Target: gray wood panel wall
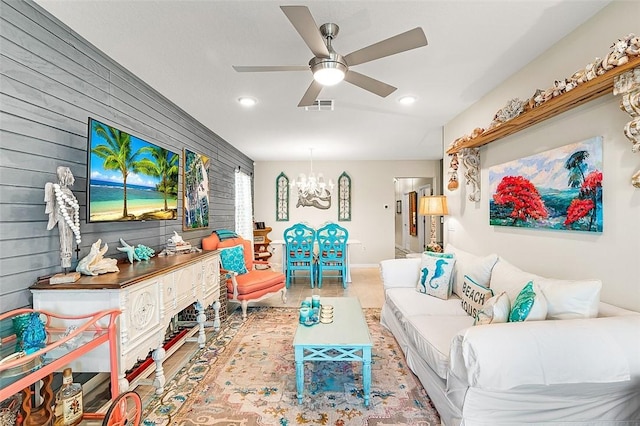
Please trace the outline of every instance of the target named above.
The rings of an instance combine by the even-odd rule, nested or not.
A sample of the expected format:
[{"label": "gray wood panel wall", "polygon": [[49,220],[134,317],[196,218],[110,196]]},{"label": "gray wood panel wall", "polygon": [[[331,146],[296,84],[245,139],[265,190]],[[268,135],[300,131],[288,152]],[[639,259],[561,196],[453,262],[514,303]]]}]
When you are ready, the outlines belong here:
[{"label": "gray wood panel wall", "polygon": [[[57,182],[56,167],[62,165],[69,166],[76,180],[72,189],[81,205],[80,225],[82,236],[80,259],[88,253],[90,245],[98,239],[110,246],[107,256],[121,258],[119,237],[131,245],[144,244],[159,252],[175,230],[194,246],[201,246],[201,239],[216,229],[235,229],[234,174],[238,167],[248,173],[253,173],[253,161],[89,43],[32,1],[0,0],[0,312],[31,305],[29,287],[40,277],[60,272],[58,228],[48,231],[43,189],[47,182]],[[88,116],[180,154],[179,219],[172,221],[86,223],[87,151],[87,128]],[[204,230],[182,231],[182,173],[184,148],[210,157],[210,227]],[[77,263],[75,254],[72,267]]]}]

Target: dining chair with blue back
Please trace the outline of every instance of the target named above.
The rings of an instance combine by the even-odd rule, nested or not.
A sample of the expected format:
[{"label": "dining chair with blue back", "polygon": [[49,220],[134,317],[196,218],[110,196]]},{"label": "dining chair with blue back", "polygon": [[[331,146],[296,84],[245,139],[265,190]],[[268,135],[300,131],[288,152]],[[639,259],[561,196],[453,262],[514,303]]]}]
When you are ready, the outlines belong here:
[{"label": "dining chair with blue back", "polygon": [[329,271],[338,271],[343,283],[343,288],[347,287],[347,252],[348,230],[335,223],[330,223],[323,226],[317,230],[318,251],[317,264],[317,272],[318,276],[317,280],[318,286],[321,289],[324,272]]},{"label": "dining chair with blue back", "polygon": [[284,259],[286,267],[286,286],[288,289],[296,271],[305,271],[309,273],[310,282],[311,288],[314,288],[315,282],[315,261],[314,246],[316,238],[316,231],[312,228],[302,223],[298,223],[288,228],[284,232],[284,238],[285,244]]}]

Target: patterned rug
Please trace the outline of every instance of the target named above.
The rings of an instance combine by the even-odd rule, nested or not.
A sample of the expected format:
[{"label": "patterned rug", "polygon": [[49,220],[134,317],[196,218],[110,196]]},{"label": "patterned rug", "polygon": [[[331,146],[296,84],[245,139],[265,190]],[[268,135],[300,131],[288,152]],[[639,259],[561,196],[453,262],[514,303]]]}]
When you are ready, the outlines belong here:
[{"label": "patterned rug", "polygon": [[403,355],[394,338],[379,322],[379,309],[365,309],[365,314],[373,341],[371,401],[369,407],[364,407],[361,374],[361,363],[341,362],[305,362],[305,398],[302,404],[297,402],[294,357],[292,343],[297,325],[297,310],[289,308],[252,308],[244,323],[238,310],[232,313],[223,327],[166,386],[163,394],[153,398],[144,410],[143,425],[213,425],[236,426],[270,425],[279,426],[306,425],[340,426],[355,425],[410,425],[433,426],[440,424],[438,415],[422,386],[406,365]]}]

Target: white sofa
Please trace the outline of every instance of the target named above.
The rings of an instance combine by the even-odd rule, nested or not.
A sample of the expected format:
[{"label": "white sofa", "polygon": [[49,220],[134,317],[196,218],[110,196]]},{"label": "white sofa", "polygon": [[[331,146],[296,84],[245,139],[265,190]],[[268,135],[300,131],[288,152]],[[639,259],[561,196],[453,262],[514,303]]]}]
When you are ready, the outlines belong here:
[{"label": "white sofa", "polygon": [[[550,280],[522,271],[496,255],[482,257],[448,246],[445,251],[454,253],[456,261],[452,280],[453,294],[445,300],[416,291],[422,259],[418,258],[383,260],[381,264],[381,274],[385,290],[385,302],[382,309],[381,323],[392,332],[403,350],[408,365],[421,381],[439,413],[444,425],[520,425],[524,424],[583,425],[640,425],[640,314],[599,301],[601,283],[593,280],[583,282]],[[569,300],[569,293],[578,293],[577,297],[565,305],[592,318],[559,319],[474,325],[474,319],[462,309],[460,296],[463,276],[473,270],[486,274],[494,294],[506,292],[512,302],[528,281],[541,283],[544,294],[549,294],[549,313],[559,294]]]}]

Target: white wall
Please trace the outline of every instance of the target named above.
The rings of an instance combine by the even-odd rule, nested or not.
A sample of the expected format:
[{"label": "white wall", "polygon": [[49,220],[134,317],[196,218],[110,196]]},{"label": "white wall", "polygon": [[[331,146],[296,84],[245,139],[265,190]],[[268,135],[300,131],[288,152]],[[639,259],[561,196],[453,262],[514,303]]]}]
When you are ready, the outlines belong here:
[{"label": "white wall", "polygon": [[[600,278],[603,283],[601,300],[640,312],[640,189],[634,189],[629,180],[640,165],[640,154],[631,154],[631,143],[624,137],[623,127],[631,118],[618,107],[620,99],[607,94],[601,98],[530,128],[481,148],[481,170],[482,200],[477,203],[467,201],[463,186],[455,192],[447,191],[450,213],[445,225],[445,240],[461,248],[480,254],[496,252],[523,269],[545,276],[560,278]],[[489,226],[488,168],[512,160],[597,136],[603,136],[603,189],[604,229],[602,233],[569,232]],[[513,97],[526,99],[538,88],[544,89],[552,85],[554,80],[569,76],[598,56],[603,57],[613,42],[631,32],[640,33],[640,2],[613,2],[597,15],[531,63],[484,98],[445,126],[445,145],[478,126],[486,128],[497,110]],[[460,178],[463,183],[463,168],[461,163]],[[445,159],[445,172],[449,162]]]},{"label": "white wall", "polygon": [[[322,172],[326,180],[330,177],[335,183],[344,170],[351,177],[352,191],[351,195],[352,209],[352,220],[348,222],[338,222],[337,197],[334,189],[331,208],[326,211],[312,207],[296,207],[297,197],[295,191],[291,190],[288,222],[275,222],[275,184],[277,176],[283,171],[292,183],[300,173],[309,174],[309,162],[255,162],[254,167],[254,180],[255,220],[263,222],[274,230],[269,235],[271,240],[282,239],[283,230],[297,222],[307,222],[313,226],[317,226],[327,221],[333,221],[340,224],[349,230],[350,238],[359,240],[363,243],[351,250],[351,265],[377,265],[380,260],[393,258],[395,254],[395,194],[394,177],[414,177],[418,176],[431,177],[436,181],[441,173],[438,161],[363,161],[313,162],[314,173]],[[275,253],[273,259],[276,263],[280,260],[281,253]]]}]

